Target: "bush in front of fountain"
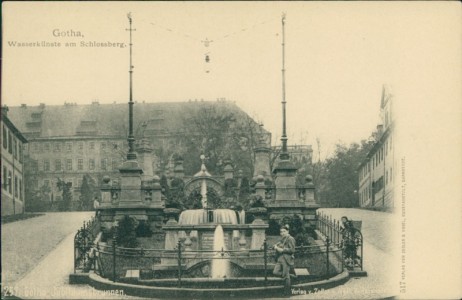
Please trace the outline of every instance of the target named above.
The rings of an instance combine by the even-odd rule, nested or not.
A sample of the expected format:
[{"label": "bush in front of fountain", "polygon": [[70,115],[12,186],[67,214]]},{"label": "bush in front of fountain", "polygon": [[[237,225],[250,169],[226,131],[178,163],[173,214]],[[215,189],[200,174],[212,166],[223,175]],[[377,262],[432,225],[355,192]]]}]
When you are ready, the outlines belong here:
[{"label": "bush in front of fountain", "polygon": [[266,232],[267,236],[279,236],[279,231],[281,227],[286,224],[289,225],[289,233],[295,238],[297,246],[305,245],[309,245],[313,243],[314,239],[316,239],[316,235],[314,229],[308,225],[302,219],[299,215],[293,214],[295,215],[287,215],[282,218],[278,220],[272,219],[268,222],[269,226]]}]

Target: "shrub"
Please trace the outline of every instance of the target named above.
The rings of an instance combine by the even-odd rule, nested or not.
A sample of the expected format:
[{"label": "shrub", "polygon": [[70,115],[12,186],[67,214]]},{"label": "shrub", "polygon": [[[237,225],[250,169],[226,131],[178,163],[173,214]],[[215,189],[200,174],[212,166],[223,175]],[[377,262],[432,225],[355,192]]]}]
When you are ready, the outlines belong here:
[{"label": "shrub", "polygon": [[121,247],[130,248],[134,248],[138,246],[139,244],[136,238],[136,232],[135,230],[137,226],[136,222],[137,221],[132,218],[131,218],[127,215],[126,214],[122,220],[121,220],[116,228],[117,232],[117,244]]},{"label": "shrub", "polygon": [[153,232],[152,231],[148,222],[144,221],[140,221],[137,227],[136,228],[136,236],[139,237],[151,237]]},{"label": "shrub", "polygon": [[284,216],[282,219],[278,220],[271,219],[269,222],[269,227],[266,231],[267,235],[279,235],[279,231],[282,225],[289,225],[289,233],[295,238],[297,246],[310,244],[313,239],[314,235],[314,229],[307,224],[299,215],[293,215],[291,216]]}]

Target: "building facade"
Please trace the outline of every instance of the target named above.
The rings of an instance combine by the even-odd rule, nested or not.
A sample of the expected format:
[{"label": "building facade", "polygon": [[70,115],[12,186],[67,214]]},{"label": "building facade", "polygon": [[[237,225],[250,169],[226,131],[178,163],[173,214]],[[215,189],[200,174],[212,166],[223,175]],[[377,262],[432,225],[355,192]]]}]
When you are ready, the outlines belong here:
[{"label": "building facade", "polygon": [[27,140],[8,117],[8,108],[2,109],[1,112],[1,129],[2,127],[1,142],[2,146],[1,151],[1,170],[2,174],[1,205],[1,215],[4,216],[24,213],[25,207],[25,191],[24,168],[24,151]]},{"label": "building facade", "polygon": [[[78,105],[70,103],[54,106],[45,105],[9,107],[10,115],[29,142],[25,152],[27,163],[27,178],[30,190],[36,191],[34,197],[42,202],[40,210],[58,210],[63,200],[57,182],[63,180],[72,188],[72,210],[79,210],[81,205],[79,200],[84,177],[97,187],[100,185],[105,175],[115,178],[120,175],[119,168],[125,159],[128,151],[127,135],[128,131],[128,108],[125,103],[103,104],[94,101],[91,105]],[[184,128],[198,113],[205,111],[210,113],[211,109],[218,115],[225,111],[234,113],[238,118],[250,118],[232,102],[221,100],[216,102],[208,101],[199,101],[160,103],[135,103],[134,108],[134,131],[137,142],[147,143],[153,150],[152,167],[154,172],[160,175],[164,173],[173,174],[174,162],[173,154],[185,153]],[[258,124],[252,121],[257,129],[260,130]],[[95,190],[95,196],[99,193]]]},{"label": "building facade", "polygon": [[359,193],[359,203],[360,207],[381,209],[388,210],[393,210],[395,205],[394,200],[394,187],[396,164],[394,154],[394,145],[393,141],[394,133],[394,122],[392,110],[393,96],[390,91],[389,87],[383,86],[380,111],[381,124],[378,125],[375,134],[375,144],[358,169]]}]

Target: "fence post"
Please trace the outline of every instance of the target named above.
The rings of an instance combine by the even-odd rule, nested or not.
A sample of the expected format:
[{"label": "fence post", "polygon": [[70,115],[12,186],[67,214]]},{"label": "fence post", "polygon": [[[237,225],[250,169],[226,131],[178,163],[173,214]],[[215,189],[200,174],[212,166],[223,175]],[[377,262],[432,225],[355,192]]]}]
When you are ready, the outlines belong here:
[{"label": "fence post", "polygon": [[77,249],[76,244],[76,237],[77,235],[78,237],[79,232],[78,230],[76,236],[75,235],[74,237],[74,273],[76,273],[76,253]]},{"label": "fence post", "polygon": [[85,222],[84,220],[83,225],[83,229],[82,233],[83,239],[83,266],[85,266],[86,262],[86,254],[85,256],[87,249],[87,236]]},{"label": "fence post", "polygon": [[265,287],[267,284],[267,241],[265,237],[264,242],[264,281]]},{"label": "fence post", "polygon": [[181,270],[181,243],[182,242],[178,241],[178,287],[181,287],[181,275],[182,277]]},{"label": "fence post", "polygon": [[329,276],[329,248],[330,240],[328,236],[326,239],[326,272],[327,274],[325,275]]},{"label": "fence post", "polygon": [[94,254],[94,270],[95,274],[99,274],[100,273],[99,270],[99,263],[98,259],[100,254],[100,250],[99,243],[98,241],[96,244],[96,252]]},{"label": "fence post", "polygon": [[117,234],[116,236],[116,231],[115,229],[113,236],[113,246],[112,244],[113,252],[113,275],[112,278],[114,283],[116,280],[116,240]]},{"label": "fence post", "polygon": [[361,255],[360,259],[361,267],[361,272],[363,269],[363,239],[362,232],[358,230],[359,234],[360,232],[361,241],[360,239],[361,247]]}]

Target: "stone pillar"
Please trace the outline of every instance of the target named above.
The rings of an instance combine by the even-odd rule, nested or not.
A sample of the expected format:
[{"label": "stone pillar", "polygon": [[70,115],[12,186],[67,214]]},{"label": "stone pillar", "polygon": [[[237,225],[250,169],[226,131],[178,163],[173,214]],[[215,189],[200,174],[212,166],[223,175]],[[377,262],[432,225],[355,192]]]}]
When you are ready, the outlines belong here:
[{"label": "stone pillar", "polygon": [[181,159],[177,159],[175,162],[174,172],[174,176],[175,178],[184,179],[184,173],[183,160]]},{"label": "stone pillar", "polygon": [[254,215],[255,217],[254,221],[250,224],[250,228],[252,229],[252,237],[251,242],[250,249],[259,250],[262,246],[266,238],[265,231],[268,226],[262,219],[263,216],[267,214],[267,209],[263,207],[256,207],[258,208],[253,208],[249,209],[249,213]]},{"label": "stone pillar", "polygon": [[266,186],[264,181],[265,179],[263,175],[258,175],[256,181],[257,179],[257,182],[255,186],[255,189],[256,195],[261,196],[262,199],[265,199],[266,190]]},{"label": "stone pillar", "polygon": [[141,169],[143,170],[142,179],[144,181],[148,180],[152,180],[153,176],[154,176],[153,163],[153,159],[152,154],[153,150],[148,140],[144,138],[140,141],[140,142],[139,146],[137,150],[138,154],[138,159],[140,163]]},{"label": "stone pillar", "polygon": [[112,200],[112,196],[111,193],[112,187],[110,183],[110,178],[109,176],[105,176],[103,177],[103,181],[100,191],[101,189],[101,200],[100,207],[103,208],[111,207]]},{"label": "stone pillar", "polygon": [[160,184],[160,180],[159,176],[155,175],[154,174],[153,180],[151,194],[151,206],[153,206],[160,207],[165,205],[165,204],[162,198],[162,188]]},{"label": "stone pillar", "polygon": [[230,161],[228,161],[224,164],[226,164],[224,168],[224,176],[225,180],[229,179],[233,179],[234,168],[232,166]]},{"label": "stone pillar", "polygon": [[117,207],[116,216],[116,220],[123,219],[124,215],[128,215],[133,218],[139,221],[142,220],[148,220],[146,212],[146,205],[144,205],[144,191],[141,186],[141,176],[143,172],[136,160],[126,160],[120,170],[121,175],[120,194],[120,199]]},{"label": "stone pillar", "polygon": [[296,178],[295,174],[297,169],[289,160],[280,160],[277,166],[273,171],[276,176],[275,183],[276,189],[276,193],[275,202],[286,201],[298,201],[298,198],[296,184]]},{"label": "stone pillar", "polygon": [[[165,249],[168,250],[173,250],[177,246],[178,240],[178,232],[174,230],[167,230],[165,236]],[[169,219],[166,223],[167,226],[174,226],[178,224],[176,220],[176,218],[179,214],[179,210],[174,208],[166,208],[165,210],[164,208],[164,213]]]},{"label": "stone pillar", "polygon": [[254,150],[255,154],[255,161],[254,172],[253,176],[254,178],[258,176],[258,175],[262,175],[266,178],[267,178],[271,177],[270,162],[270,157],[271,149],[267,147],[263,146],[262,146],[260,147],[259,147]]},{"label": "stone pillar", "polygon": [[305,181],[306,181],[304,186],[305,190],[305,203],[308,204],[315,204],[315,200],[314,195],[315,189],[314,185],[312,181],[312,177],[311,175],[307,175],[305,179]]}]

